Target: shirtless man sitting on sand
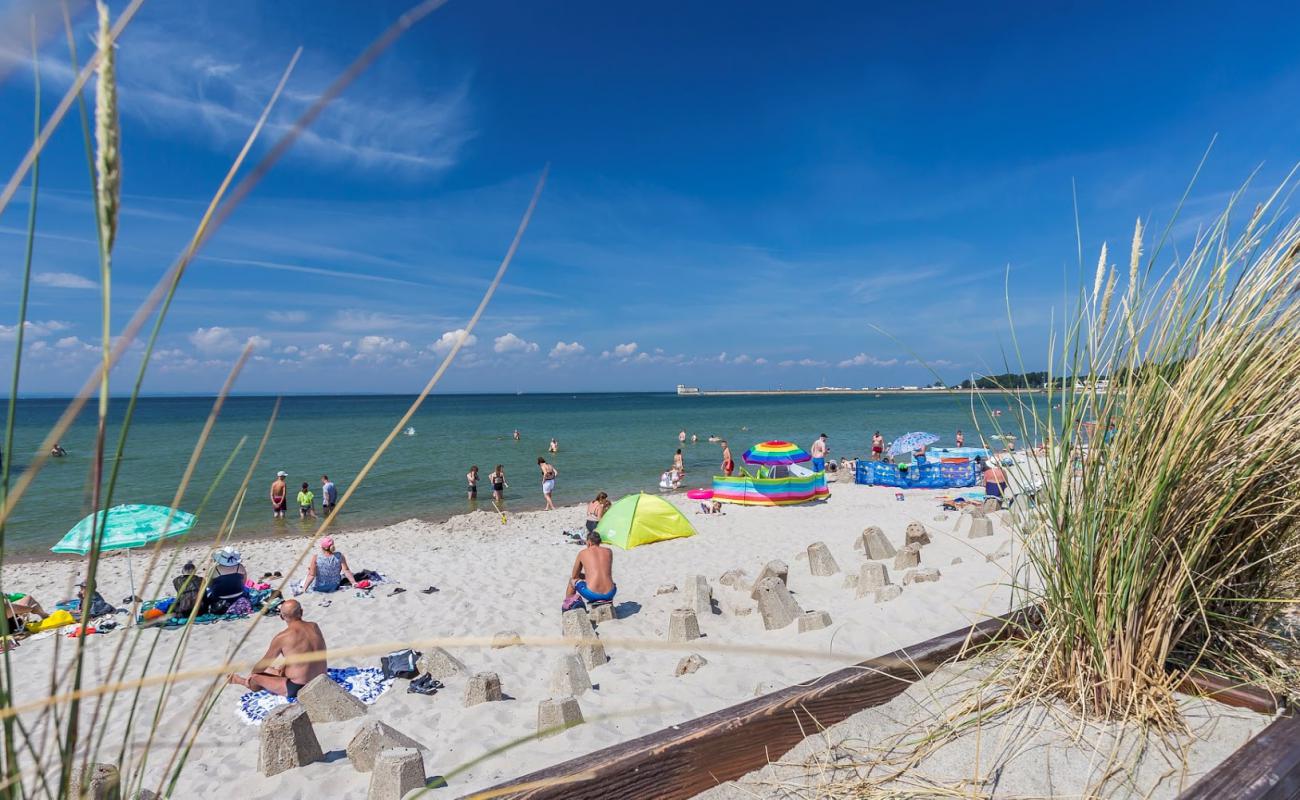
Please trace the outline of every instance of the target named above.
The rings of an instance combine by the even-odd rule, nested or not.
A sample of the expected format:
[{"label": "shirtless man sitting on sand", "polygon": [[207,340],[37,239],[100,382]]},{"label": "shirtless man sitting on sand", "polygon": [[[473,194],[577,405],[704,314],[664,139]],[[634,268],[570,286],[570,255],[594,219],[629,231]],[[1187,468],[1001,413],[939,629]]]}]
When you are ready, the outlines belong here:
[{"label": "shirtless man sitting on sand", "polygon": [[594,530],[587,534],[585,547],[576,557],[565,594],[566,599],[575,592],[588,602],[600,603],[613,601],[618,586],[612,581],[612,550],[602,545],[601,535]]},{"label": "shirtless man sitting on sand", "polygon": [[253,666],[252,672],[245,678],[233,673],[229,678],[229,682],[257,690],[264,689],[278,695],[295,698],[300,690],[314,678],[326,673],[326,661],[323,656],[317,660],[290,663],[280,667],[270,666],[278,658],[325,651],[326,647],[323,635],[317,624],[302,620],[302,606],[297,600],[286,600],[279,606],[279,615],[285,623],[286,628],[274,636],[264,656]]}]

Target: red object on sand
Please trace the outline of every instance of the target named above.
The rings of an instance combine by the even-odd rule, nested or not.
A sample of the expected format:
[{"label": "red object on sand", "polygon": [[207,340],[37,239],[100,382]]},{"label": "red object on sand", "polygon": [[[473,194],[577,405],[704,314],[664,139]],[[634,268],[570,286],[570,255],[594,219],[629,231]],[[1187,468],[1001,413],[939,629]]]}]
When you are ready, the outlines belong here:
[{"label": "red object on sand", "polygon": [[364,589],[370,588],[372,584],[369,580],[363,580],[356,583],[357,588]]},{"label": "red object on sand", "polygon": [[68,638],[76,638],[80,636],[88,635],[97,633],[97,629],[93,626],[87,626],[84,630],[79,626],[67,635]]},{"label": "red object on sand", "polygon": [[687,498],[695,500],[708,500],[713,498],[714,494],[711,489],[700,488],[687,491]]}]

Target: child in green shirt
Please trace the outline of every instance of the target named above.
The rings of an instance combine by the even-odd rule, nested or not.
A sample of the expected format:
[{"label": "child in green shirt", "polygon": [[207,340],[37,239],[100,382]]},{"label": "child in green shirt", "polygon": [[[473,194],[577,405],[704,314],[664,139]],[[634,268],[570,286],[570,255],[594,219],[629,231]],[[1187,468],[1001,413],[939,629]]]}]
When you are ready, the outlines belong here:
[{"label": "child in green shirt", "polygon": [[302,519],[311,518],[315,518],[314,503],[314,493],[310,490],[308,482],[304,482],[297,497],[300,508],[300,515]]}]

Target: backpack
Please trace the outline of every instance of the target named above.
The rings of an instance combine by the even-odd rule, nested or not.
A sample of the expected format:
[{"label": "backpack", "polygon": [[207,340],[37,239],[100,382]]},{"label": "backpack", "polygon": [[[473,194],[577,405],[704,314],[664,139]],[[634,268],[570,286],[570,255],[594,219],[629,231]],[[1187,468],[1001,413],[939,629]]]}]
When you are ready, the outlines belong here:
[{"label": "backpack", "polygon": [[191,574],[185,574],[174,578],[173,583],[176,594],[176,599],[169,610],[174,618],[188,618],[199,603],[199,592],[202,582],[198,575]]}]

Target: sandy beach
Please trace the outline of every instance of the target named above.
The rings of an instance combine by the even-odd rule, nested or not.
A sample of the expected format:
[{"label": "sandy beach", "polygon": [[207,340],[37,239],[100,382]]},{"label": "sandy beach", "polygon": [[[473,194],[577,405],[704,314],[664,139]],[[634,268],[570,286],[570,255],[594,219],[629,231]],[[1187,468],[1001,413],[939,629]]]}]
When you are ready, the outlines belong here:
[{"label": "sandy beach", "polygon": [[[547,739],[531,741],[456,774],[433,796],[455,796],[679,722],[1009,610],[1008,558],[986,559],[1009,542],[1006,521],[994,519],[994,536],[972,540],[954,531],[961,515],[940,510],[937,491],[911,490],[900,503],[891,489],[833,483],[829,502],[785,508],[726,507],[724,516],[702,516],[682,494],[671,497],[696,527],[699,535],[614,553],[619,619],[598,626],[610,661],[589,673],[596,688],[578,697],[586,723]],[[577,548],[561,532],[582,530],[583,508],[577,505],[507,517],[481,511],[437,524],[411,521],[373,531],[340,534],[336,541],[354,569],[379,570],[391,581],[363,598],[352,592],[302,595],[306,618],[319,623],[332,649],[446,637],[489,637],[507,629],[528,637],[557,637],[561,630],[560,601]],[[572,647],[447,646],[472,672],[496,671],[508,700],[463,707],[464,676],[450,679],[435,697],[408,694],[401,679],[369,709],[366,720],[380,720],[423,744],[427,775],[442,775],[537,729],[538,703],[548,698],[551,666]],[[332,796],[360,796],[370,776],[354,770],[341,752],[363,719],[315,726],[327,760],[267,778],[257,774],[258,730],[237,716],[240,687],[223,688],[174,796],[209,796],[236,786],[245,798],[317,798],[324,783]],[[922,565],[941,570],[940,581],[908,585],[897,599],[879,604],[844,585],[865,559],[852,545],[868,525],[878,525],[897,548],[910,522],[923,522],[933,542],[922,550]],[[789,564],[789,587],[803,609],[830,612],[830,627],[800,634],[797,625],[767,632],[748,595],[719,585],[723,572],[740,567],[752,578],[773,558]],[[693,574],[707,577],[717,602],[714,614],[699,618],[704,639],[662,650],[633,649],[618,639],[666,641],[670,612],[682,603],[684,582]],[[20,679],[18,704],[40,699],[72,654],[66,638],[26,640],[11,656]],[[81,561],[48,561],[5,565],[5,584],[31,593],[48,605],[68,596]],[[157,743],[171,743],[183,730],[208,681],[192,680],[177,684],[155,729],[154,753],[144,768],[147,786],[155,786],[165,767]],[[223,662],[252,620],[195,626],[181,668],[195,669]],[[241,544],[249,574],[288,570],[306,543],[296,537]],[[88,686],[101,683],[120,638],[136,634],[120,629],[88,640]],[[149,674],[162,674],[178,630],[144,631],[125,675],[135,677],[155,636],[163,640]],[[124,557],[112,554],[101,566],[100,590],[111,603],[129,594]],[[842,573],[814,578],[803,555],[813,542],[826,542]],[[281,622],[268,618],[258,622],[238,657],[257,659]],[[120,702],[99,724],[112,744],[123,735],[128,705]],[[709,661],[695,674],[674,676],[679,659],[697,651]],[[330,666],[378,666],[378,654],[335,657]],[[736,645],[797,649],[798,654],[726,653]],[[143,752],[143,728],[137,724],[132,749]],[[191,546],[182,555],[200,559],[207,550]],[[115,744],[102,749],[99,760],[112,760]],[[892,582],[902,584],[902,574],[889,563]],[[145,558],[136,555],[136,577],[139,581]],[[145,690],[150,710],[158,689]],[[656,593],[670,583],[679,591]]]}]

